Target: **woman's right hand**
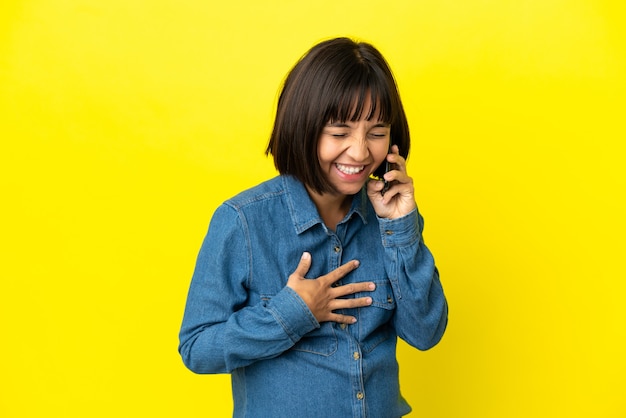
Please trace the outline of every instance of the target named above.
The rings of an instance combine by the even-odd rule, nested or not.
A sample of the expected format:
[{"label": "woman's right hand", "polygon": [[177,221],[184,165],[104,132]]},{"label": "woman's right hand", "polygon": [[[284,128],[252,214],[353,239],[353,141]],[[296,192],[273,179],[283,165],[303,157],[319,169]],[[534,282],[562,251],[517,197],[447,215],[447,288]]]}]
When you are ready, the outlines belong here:
[{"label": "woman's right hand", "polygon": [[316,279],[306,279],[305,276],[311,265],[311,255],[305,251],[302,256],[297,268],[288,278],[287,286],[294,290],[305,302],[319,323],[330,321],[340,323],[352,324],[356,322],[356,317],[334,313],[336,310],[362,307],[371,305],[372,297],[350,298],[341,298],[345,296],[361,292],[373,291],[376,287],[373,282],[352,283],[334,287],[333,284],[358,267],[359,262],[354,260],[342,265],[329,273]]}]

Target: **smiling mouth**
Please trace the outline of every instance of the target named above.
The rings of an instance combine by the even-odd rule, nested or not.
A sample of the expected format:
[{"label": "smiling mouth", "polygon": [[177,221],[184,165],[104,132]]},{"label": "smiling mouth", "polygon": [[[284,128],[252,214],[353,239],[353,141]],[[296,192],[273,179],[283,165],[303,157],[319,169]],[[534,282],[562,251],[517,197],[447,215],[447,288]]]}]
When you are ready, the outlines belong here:
[{"label": "smiling mouth", "polygon": [[365,166],[347,166],[342,164],[336,163],[335,165],[338,170],[343,173],[348,175],[352,175],[357,174],[361,172],[365,169]]}]

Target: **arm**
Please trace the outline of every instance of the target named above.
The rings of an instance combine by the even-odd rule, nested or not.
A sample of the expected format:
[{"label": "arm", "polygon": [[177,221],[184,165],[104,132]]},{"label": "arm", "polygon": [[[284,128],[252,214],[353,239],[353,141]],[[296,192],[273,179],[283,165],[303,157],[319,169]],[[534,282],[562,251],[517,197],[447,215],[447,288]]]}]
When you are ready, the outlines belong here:
[{"label": "arm", "polygon": [[439,342],[446,328],[448,308],[433,257],[422,240],[423,219],[416,209],[404,217],[391,220],[387,219],[379,219],[380,228],[386,260],[385,266],[393,288],[397,306],[393,321],[397,334],[404,340],[416,348],[423,350],[429,349]]},{"label": "arm", "polygon": [[346,295],[373,290],[374,283],[369,282],[333,287],[334,283],[359,266],[357,261],[351,261],[328,273],[313,280],[304,278],[312,262],[310,254],[304,253],[295,270],[287,280],[287,285],[270,300],[250,304],[246,282],[251,275],[250,269],[251,251],[245,225],[239,213],[224,204],[215,213],[199,254],[189,293],[181,331],[179,351],[186,366],[196,373],[225,373],[260,360],[276,357],[293,346],[305,334],[319,327],[320,322],[331,321],[341,323],[354,323],[355,317],[334,313],[335,310],[371,305],[371,298],[367,297],[343,299]]},{"label": "arm", "polygon": [[413,181],[406,171],[406,160],[399,155],[398,148],[395,144],[386,160],[395,165],[395,169],[385,174],[385,178],[392,186],[382,195],[383,182],[369,182],[368,187],[368,195],[377,214],[386,258],[385,267],[391,282],[396,300],[397,308],[394,318],[394,324],[397,334],[411,345],[423,350],[430,348],[439,342],[446,328],[448,308],[439,277],[432,255],[422,240],[423,220],[418,211],[415,203]]},{"label": "arm", "polygon": [[250,249],[246,238],[244,225],[235,209],[222,205],[215,213],[199,254],[189,291],[184,317],[181,328],[179,351],[186,366],[195,373],[226,373],[259,360],[275,357],[291,347],[305,334],[320,326],[301,298],[291,288],[285,287],[269,301],[246,307],[248,295],[246,283],[250,275]]}]

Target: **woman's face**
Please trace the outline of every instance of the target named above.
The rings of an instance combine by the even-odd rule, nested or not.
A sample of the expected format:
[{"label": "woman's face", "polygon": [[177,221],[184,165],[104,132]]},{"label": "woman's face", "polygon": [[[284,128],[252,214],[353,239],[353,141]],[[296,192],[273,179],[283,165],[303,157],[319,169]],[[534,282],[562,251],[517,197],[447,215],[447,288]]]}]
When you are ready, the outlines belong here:
[{"label": "woman's face", "polygon": [[[388,153],[390,140],[390,125],[379,121],[376,114],[368,121],[365,116],[356,122],[330,122],[324,127],[318,143],[318,157],[321,168],[330,182],[338,192],[344,195],[352,195],[358,193],[367,181],[369,176],[385,159]],[[369,107],[369,103],[365,103],[365,110]]]}]

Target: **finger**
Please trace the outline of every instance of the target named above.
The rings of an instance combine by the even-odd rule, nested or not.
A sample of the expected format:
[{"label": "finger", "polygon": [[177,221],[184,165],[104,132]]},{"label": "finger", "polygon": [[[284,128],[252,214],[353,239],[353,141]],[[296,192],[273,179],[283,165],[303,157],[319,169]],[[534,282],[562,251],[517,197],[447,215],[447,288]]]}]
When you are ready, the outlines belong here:
[{"label": "finger", "polygon": [[385,180],[393,185],[398,184],[407,184],[412,182],[412,178],[407,174],[405,170],[395,170],[389,172],[385,174]]},{"label": "finger", "polygon": [[380,192],[384,187],[384,181],[370,180],[367,185],[367,189],[369,197],[370,196],[376,196],[376,197],[380,196]]},{"label": "finger", "polygon": [[360,298],[338,299],[333,300],[329,305],[329,306],[333,311],[341,309],[349,309],[370,306],[373,302],[372,297],[362,297]]},{"label": "finger", "polygon": [[304,278],[306,274],[309,270],[311,265],[311,257],[310,253],[306,252],[305,251],[302,255],[294,274],[302,278]]},{"label": "finger", "polygon": [[358,283],[351,283],[333,288],[333,297],[336,298],[362,292],[370,292],[376,289],[376,285],[372,282],[362,282]]},{"label": "finger", "polygon": [[381,202],[386,205],[393,201],[397,197],[407,199],[414,202],[414,187],[411,178],[405,183],[396,182],[384,196]]},{"label": "finger", "polygon": [[[388,154],[387,161],[392,164],[394,169],[401,172],[406,173],[406,159],[399,154],[395,153],[391,153],[393,154]],[[393,170],[391,170],[389,173],[393,172]],[[387,176],[383,176],[386,178],[387,180]]]},{"label": "finger", "polygon": [[331,314],[328,320],[334,322],[342,324],[353,324],[357,322],[356,318],[352,316],[339,314]]},{"label": "finger", "polygon": [[336,269],[332,271],[326,275],[322,276],[317,280],[323,281],[325,285],[330,285],[335,282],[344,277],[359,266],[359,260],[353,260],[349,262],[342,265]]}]

